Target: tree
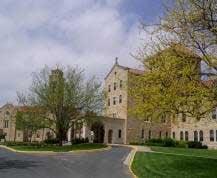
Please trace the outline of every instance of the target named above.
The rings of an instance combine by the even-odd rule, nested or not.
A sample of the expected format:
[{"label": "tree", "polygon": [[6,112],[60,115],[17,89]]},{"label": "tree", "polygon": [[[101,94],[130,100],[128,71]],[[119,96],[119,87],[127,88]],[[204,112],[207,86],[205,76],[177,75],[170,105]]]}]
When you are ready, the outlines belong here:
[{"label": "tree", "polygon": [[[34,134],[39,130],[43,128],[49,127],[51,125],[46,121],[48,120],[44,119],[45,112],[41,109],[34,107],[23,107],[22,110],[17,111],[16,116],[16,130],[22,130],[24,134],[24,141],[26,139],[26,140],[31,142],[32,134]],[[25,138],[26,135],[27,137],[27,138]],[[30,137],[30,140],[28,140],[29,139]]]},{"label": "tree", "polygon": [[[170,6],[165,5],[165,15],[160,20],[160,24],[143,24],[143,29],[151,35],[151,40],[144,44],[142,49],[140,49],[136,58],[142,62],[146,71],[144,75],[139,77],[137,75],[132,83],[135,86],[130,93],[135,98],[133,102],[139,104],[133,109],[134,113],[144,115],[161,115],[166,113],[174,115],[175,114],[185,114],[198,119],[204,117],[217,106],[216,98],[217,94],[215,78],[216,77],[217,61],[217,4],[215,0],[177,0]],[[195,64],[191,62],[193,58],[195,60],[199,59],[202,67],[207,66],[213,70],[200,70],[200,68],[195,68]],[[206,81],[200,79],[203,75],[212,76],[214,80]]]},{"label": "tree", "polygon": [[130,85],[130,94],[133,103],[131,109],[131,113],[141,118],[146,118],[159,119],[166,115],[175,117],[181,113],[186,115],[189,117],[193,117],[199,119],[206,116],[207,112],[211,111],[213,106],[216,105],[216,102],[212,100],[214,96],[213,88],[209,86],[205,83],[201,81],[199,73],[200,69],[200,58],[184,47],[176,44],[169,48],[164,50],[149,58],[146,58],[144,64],[146,68],[146,72],[142,75],[136,76],[131,76]]},{"label": "tree", "polygon": [[77,122],[82,122],[88,118],[88,113],[94,112],[95,113],[99,113],[103,105],[102,102],[102,96],[101,85],[93,76],[90,80],[85,80],[82,69],[68,67],[64,73],[59,69],[53,70],[50,74],[50,69],[46,67],[39,72],[41,73],[35,73],[33,76],[33,82],[30,88],[29,92],[27,96],[23,95],[19,95],[19,100],[28,105],[34,106],[42,108],[47,111],[44,115],[44,119],[52,125],[46,127],[53,130],[56,136],[59,141],[59,145],[62,146],[62,141],[66,139],[68,130]]}]

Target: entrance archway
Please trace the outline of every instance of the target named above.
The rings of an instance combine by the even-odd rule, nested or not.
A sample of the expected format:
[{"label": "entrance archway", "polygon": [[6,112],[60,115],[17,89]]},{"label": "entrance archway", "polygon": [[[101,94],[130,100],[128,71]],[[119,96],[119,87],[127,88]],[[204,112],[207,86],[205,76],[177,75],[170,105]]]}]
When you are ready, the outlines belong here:
[{"label": "entrance archway", "polygon": [[108,143],[111,144],[112,142],[113,132],[114,131],[110,129],[108,132]]},{"label": "entrance archway", "polygon": [[104,127],[103,123],[99,122],[96,122],[92,124],[91,129],[94,133],[94,138],[93,142],[96,143],[104,143]]}]

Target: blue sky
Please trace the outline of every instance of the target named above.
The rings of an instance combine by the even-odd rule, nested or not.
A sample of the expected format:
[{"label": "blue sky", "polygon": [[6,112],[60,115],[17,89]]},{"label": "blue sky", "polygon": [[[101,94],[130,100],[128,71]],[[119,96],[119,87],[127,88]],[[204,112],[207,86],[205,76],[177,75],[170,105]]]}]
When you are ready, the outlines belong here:
[{"label": "blue sky", "polygon": [[0,87],[1,91],[0,100],[1,105],[7,102],[16,102],[16,91],[24,90],[28,88],[31,82],[31,73],[39,70],[46,65],[53,68],[57,65],[66,66],[66,65],[79,66],[85,69],[87,76],[96,75],[101,81],[113,64],[117,55],[121,64],[134,67],[138,67],[139,63],[132,58],[130,53],[136,53],[136,51],[141,45],[143,39],[148,39],[148,35],[140,32],[139,27],[140,21],[144,21],[148,23],[156,22],[158,18],[163,13],[162,0],[81,0],[77,1],[71,0],[1,0],[0,3],[0,62]]}]

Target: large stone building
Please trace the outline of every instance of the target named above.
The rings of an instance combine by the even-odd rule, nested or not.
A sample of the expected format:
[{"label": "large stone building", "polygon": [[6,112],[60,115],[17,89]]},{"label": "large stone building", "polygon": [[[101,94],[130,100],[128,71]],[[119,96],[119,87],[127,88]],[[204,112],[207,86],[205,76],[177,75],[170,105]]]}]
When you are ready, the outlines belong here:
[{"label": "large stone building", "polygon": [[133,69],[119,65],[117,59],[116,60],[115,64],[109,72],[105,79],[105,85],[104,87],[107,94],[106,99],[106,105],[104,114],[105,118],[103,121],[105,133],[104,138],[104,143],[121,143],[126,144],[138,142],[143,142],[148,139],[153,138],[173,138],[177,140],[194,141],[200,141],[211,148],[217,148],[217,120],[216,109],[205,119],[198,121],[191,119],[186,119],[185,116],[181,116],[173,121],[164,120],[152,122],[148,120],[140,119],[132,117],[129,111],[130,105],[129,88],[134,86],[129,86],[130,80],[133,80],[132,75],[141,75],[144,71]]}]

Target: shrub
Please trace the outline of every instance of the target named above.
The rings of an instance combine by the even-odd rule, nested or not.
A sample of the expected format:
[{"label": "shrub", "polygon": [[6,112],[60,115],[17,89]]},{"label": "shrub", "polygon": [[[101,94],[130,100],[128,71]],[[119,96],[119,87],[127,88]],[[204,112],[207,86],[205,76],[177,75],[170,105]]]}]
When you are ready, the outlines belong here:
[{"label": "shrub", "polygon": [[72,144],[76,144],[89,143],[89,139],[87,138],[76,138],[71,141]]},{"label": "shrub", "polygon": [[47,139],[43,142],[46,144],[58,144],[59,142],[60,141],[56,138],[51,138]]},{"label": "shrub", "polygon": [[170,138],[165,138],[167,139],[163,139],[163,146],[166,147],[175,147],[176,145],[176,141]]},{"label": "shrub", "polygon": [[38,142],[19,142],[9,141],[4,143],[6,146],[39,146],[44,145]]},{"label": "shrub", "polygon": [[201,144],[203,143],[194,141],[190,141],[186,144],[188,144],[188,148],[193,148],[202,149],[206,149],[209,148],[205,145],[203,145]]},{"label": "shrub", "polygon": [[176,141],[176,147],[181,148],[188,148],[187,142],[185,141]]}]

